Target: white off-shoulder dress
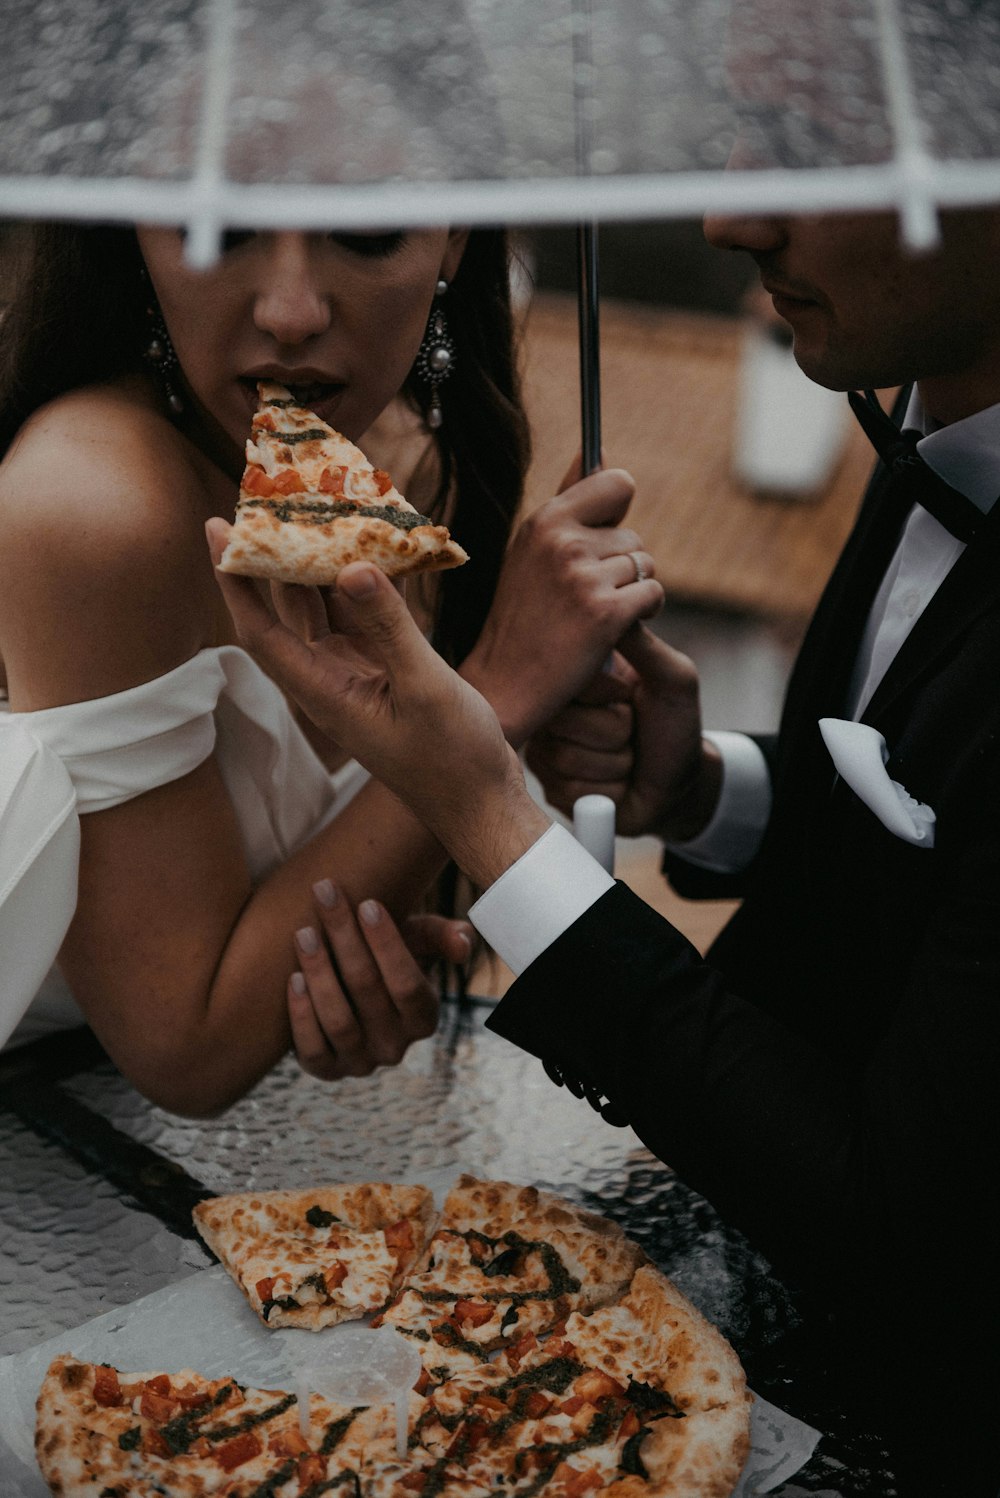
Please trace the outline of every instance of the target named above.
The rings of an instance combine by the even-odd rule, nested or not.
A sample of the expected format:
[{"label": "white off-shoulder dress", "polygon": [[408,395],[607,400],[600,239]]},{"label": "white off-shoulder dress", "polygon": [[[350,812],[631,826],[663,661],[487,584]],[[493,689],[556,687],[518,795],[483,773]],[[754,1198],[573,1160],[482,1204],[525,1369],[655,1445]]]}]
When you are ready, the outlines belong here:
[{"label": "white off-shoulder dress", "polygon": [[188,774],[214,752],[239,823],[251,876],[257,882],[338,813],[365,780],[365,772],[353,762],[332,776],[299,729],[280,690],[240,647],[224,646],[203,650],[168,674],[112,696],[26,713],[15,713],[0,701],[0,1046],[20,1044],[56,1029],[82,1023],[83,1017],[54,963],[74,911],[77,895],[81,815],[107,809]]}]

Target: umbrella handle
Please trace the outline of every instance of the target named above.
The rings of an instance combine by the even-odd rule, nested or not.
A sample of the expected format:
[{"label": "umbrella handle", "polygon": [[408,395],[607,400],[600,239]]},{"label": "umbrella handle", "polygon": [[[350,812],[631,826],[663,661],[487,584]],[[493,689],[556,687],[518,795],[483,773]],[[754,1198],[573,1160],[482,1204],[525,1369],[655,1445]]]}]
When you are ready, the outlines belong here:
[{"label": "umbrella handle", "polygon": [[577,230],[579,336],[582,444],[582,472],[585,477],[601,467],[600,347],[599,340],[599,280],[597,223],[580,223]]}]

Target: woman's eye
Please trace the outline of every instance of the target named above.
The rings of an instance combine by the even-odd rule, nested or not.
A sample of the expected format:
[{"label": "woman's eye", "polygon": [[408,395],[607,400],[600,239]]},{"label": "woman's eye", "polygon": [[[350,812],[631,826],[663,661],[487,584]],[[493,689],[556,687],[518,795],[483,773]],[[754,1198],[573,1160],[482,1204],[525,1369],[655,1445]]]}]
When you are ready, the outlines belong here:
[{"label": "woman's eye", "polygon": [[247,229],[230,229],[223,232],[221,243],[221,250],[223,254],[227,253],[237,248],[254,237],[255,231]]},{"label": "woman's eye", "polygon": [[358,233],[332,232],[327,236],[333,242],[364,258],[384,258],[396,253],[402,246],[406,238],[405,231],[391,231],[383,233]]}]

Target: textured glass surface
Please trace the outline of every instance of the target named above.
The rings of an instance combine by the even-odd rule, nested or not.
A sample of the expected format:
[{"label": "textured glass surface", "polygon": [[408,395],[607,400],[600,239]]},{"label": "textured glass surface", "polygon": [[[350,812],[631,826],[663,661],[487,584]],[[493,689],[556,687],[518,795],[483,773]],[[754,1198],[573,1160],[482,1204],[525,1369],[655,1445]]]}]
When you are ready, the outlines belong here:
[{"label": "textured glass surface", "polygon": [[[893,1492],[877,1444],[842,1420],[820,1359],[809,1369],[796,1342],[802,1331],[796,1304],[762,1258],[700,1198],[643,1148],[631,1130],[610,1127],[584,1103],[552,1085],[538,1062],[482,1028],[484,1008],[447,1005],[438,1035],[414,1047],[399,1068],[330,1086],[306,1077],[288,1060],[222,1118],[204,1123],[181,1120],[147,1104],[106,1064],[62,1083],[62,1088],[129,1137],[152,1147],[217,1192],[370,1179],[423,1180],[441,1193],[460,1170],[547,1187],[615,1219],[735,1343],[758,1392],[826,1433],[819,1451],[788,1487],[789,1495],[823,1491],[829,1498],[864,1498]],[[0,1108],[0,1353],[14,1353],[184,1277],[210,1260],[198,1244],[175,1235],[52,1145],[44,1144]]]},{"label": "textured glass surface", "polygon": [[[796,175],[896,163],[900,176],[880,189],[888,199],[907,190],[951,192],[934,162],[983,165],[1000,158],[1000,13],[985,0],[627,0],[421,0],[420,5],[381,0],[143,0],[14,0],[4,7],[4,45],[0,53],[0,204],[28,179],[82,181],[96,194],[101,182],[190,188],[177,212],[263,213],[260,197],[218,194],[218,187],[423,188],[479,184],[477,216],[510,202],[496,188],[586,179],[569,199],[548,199],[550,217],[579,212],[615,178],[648,179],[654,207],[670,209],[669,183],[725,167],[738,127],[744,130],[739,166],[787,169]],[[395,196],[400,211],[434,217],[433,195]],[[1000,194],[1000,179],[969,178],[979,195]],[[102,198],[121,216],[143,197]],[[356,218],[365,206],[354,200],[346,210]]]}]

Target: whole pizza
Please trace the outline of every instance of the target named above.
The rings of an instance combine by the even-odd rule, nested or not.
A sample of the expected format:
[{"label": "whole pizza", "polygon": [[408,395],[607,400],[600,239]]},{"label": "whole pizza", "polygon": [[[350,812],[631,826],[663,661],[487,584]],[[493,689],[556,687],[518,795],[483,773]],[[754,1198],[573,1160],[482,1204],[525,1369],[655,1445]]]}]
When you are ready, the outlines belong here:
[{"label": "whole pizza", "polygon": [[750,1396],[738,1358],[723,1337],[611,1221],[532,1187],[462,1176],[433,1226],[424,1188],[379,1184],[218,1197],[195,1210],[200,1229],[266,1324],[321,1325],[367,1314],[380,1294],[375,1322],[391,1325],[418,1348],[423,1367],[411,1396],[405,1451],[397,1443],[394,1410],[387,1406],[346,1406],[312,1393],[307,1411],[288,1390],[251,1390],[231,1378],[208,1380],[194,1371],[129,1373],[63,1356],[52,1362],[39,1395],[36,1446],[40,1471],[60,1498],[202,1498],[315,1498],[342,1491],[346,1498],[498,1498],[592,1498],[727,1498],[749,1453]]}]

